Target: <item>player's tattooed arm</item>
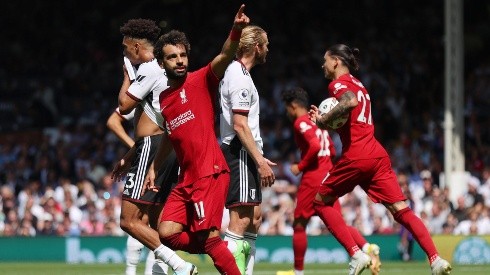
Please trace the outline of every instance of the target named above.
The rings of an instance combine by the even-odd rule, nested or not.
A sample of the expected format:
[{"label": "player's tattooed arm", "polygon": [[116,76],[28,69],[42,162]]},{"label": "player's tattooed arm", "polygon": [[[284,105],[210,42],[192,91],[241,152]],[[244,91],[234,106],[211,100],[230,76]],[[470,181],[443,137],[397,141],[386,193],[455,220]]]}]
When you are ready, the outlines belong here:
[{"label": "player's tattooed arm", "polygon": [[332,121],[340,117],[348,115],[351,111],[354,108],[358,105],[358,101],[355,95],[352,91],[348,91],[343,93],[338,100],[339,102],[332,110],[327,113],[322,115],[316,122],[316,123],[320,128],[325,129],[327,128],[327,124]]}]

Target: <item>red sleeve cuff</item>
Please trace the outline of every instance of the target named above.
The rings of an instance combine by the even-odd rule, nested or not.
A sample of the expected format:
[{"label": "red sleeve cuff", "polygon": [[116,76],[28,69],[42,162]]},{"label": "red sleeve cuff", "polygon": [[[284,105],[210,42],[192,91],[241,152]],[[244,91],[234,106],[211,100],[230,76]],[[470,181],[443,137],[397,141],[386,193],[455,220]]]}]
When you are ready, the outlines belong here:
[{"label": "red sleeve cuff", "polygon": [[304,162],[300,162],[299,164],[298,162],[298,170],[302,172],[303,171],[305,167],[305,163]]},{"label": "red sleeve cuff", "polygon": [[143,100],[141,99],[140,99],[131,94],[129,91],[126,91],[126,95],[127,95],[132,99],[138,102],[140,102]]},{"label": "red sleeve cuff", "polygon": [[116,111],[115,111],[119,117],[123,118],[122,119],[126,120],[126,119],[120,112]]},{"label": "red sleeve cuff", "polygon": [[232,109],[233,114],[234,113],[247,114],[249,113],[249,110],[236,109]]}]

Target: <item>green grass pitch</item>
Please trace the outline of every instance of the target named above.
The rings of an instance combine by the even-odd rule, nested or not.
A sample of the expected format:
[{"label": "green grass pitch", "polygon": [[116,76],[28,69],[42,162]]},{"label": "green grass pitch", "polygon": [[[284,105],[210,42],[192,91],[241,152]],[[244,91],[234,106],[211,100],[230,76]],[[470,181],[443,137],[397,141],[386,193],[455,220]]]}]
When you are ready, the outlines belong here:
[{"label": "green grass pitch", "polygon": [[[88,275],[123,275],[125,266],[122,264],[76,264],[54,263],[0,263],[0,274],[5,275],[38,275],[42,274],[51,275],[69,275],[73,274]],[[380,274],[396,274],[425,275],[430,274],[430,268],[426,262],[411,262],[407,263],[397,262],[383,262],[382,268]],[[305,275],[336,274],[347,274],[347,264],[306,264]],[[490,275],[490,265],[454,265],[452,274],[461,275]],[[277,270],[287,270],[293,268],[288,264],[281,264],[259,263],[255,265],[254,274],[261,275],[275,275]],[[202,264],[198,266],[200,275],[213,275],[218,274],[214,266],[207,264]],[[144,262],[138,266],[138,274],[143,274],[144,270]],[[366,269],[362,274],[371,274]]]}]

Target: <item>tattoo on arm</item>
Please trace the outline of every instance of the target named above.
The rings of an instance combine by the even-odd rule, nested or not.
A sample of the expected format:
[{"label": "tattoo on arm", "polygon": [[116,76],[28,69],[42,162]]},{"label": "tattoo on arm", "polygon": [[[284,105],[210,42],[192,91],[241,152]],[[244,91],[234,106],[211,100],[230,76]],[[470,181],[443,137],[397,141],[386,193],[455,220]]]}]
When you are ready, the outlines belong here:
[{"label": "tattoo on arm", "polygon": [[351,91],[347,91],[339,98],[339,102],[331,111],[326,114],[323,114],[321,118],[316,122],[317,126],[323,129],[326,129],[328,123],[338,118],[346,115],[350,113],[350,112],[355,106],[351,106],[351,100],[356,97],[354,93]]}]

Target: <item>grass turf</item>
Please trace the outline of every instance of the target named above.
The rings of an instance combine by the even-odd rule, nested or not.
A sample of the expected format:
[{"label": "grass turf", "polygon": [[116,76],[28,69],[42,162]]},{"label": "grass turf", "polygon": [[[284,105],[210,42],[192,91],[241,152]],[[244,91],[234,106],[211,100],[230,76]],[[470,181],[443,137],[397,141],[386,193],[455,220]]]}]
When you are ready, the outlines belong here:
[{"label": "grass turf", "polygon": [[[73,274],[88,275],[96,274],[105,275],[119,275],[124,274],[125,264],[76,264],[54,263],[30,263],[0,263],[0,274],[5,275],[37,275],[41,274],[52,275],[69,275]],[[382,268],[380,274],[396,274],[425,275],[430,274],[430,268],[426,262],[411,262],[407,263],[397,262],[383,262]],[[336,274],[347,274],[347,264],[306,264],[305,275]],[[490,265],[453,265],[453,270],[452,274],[463,275],[490,275]],[[259,275],[275,275],[277,270],[289,270],[293,267],[289,264],[281,264],[259,263],[255,265],[254,274]],[[198,265],[199,275],[213,275],[218,274],[215,268],[210,264],[207,263]],[[138,266],[138,274],[144,274],[144,262]],[[363,274],[370,274],[370,271],[364,271]]]}]

